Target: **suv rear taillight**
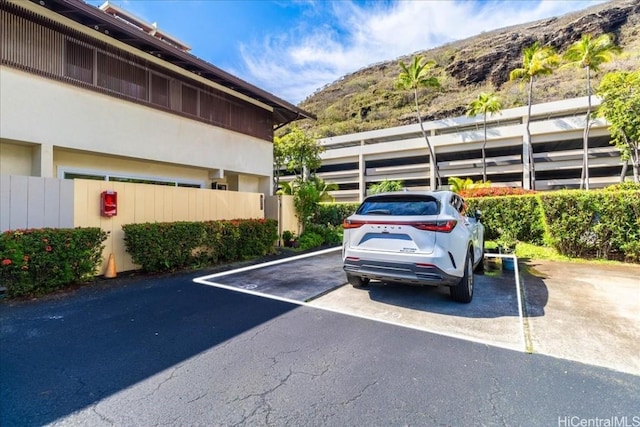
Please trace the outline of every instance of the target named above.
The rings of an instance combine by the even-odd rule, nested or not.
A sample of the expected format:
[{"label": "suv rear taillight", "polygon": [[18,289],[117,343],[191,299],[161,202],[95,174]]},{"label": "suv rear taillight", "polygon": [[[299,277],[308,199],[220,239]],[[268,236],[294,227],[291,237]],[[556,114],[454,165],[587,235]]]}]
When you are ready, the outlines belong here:
[{"label": "suv rear taillight", "polygon": [[389,221],[375,221],[355,220],[345,219],[343,223],[343,229],[353,229],[361,227],[366,224],[377,225],[390,225],[388,226],[400,225],[411,226],[419,230],[439,232],[450,233],[455,227],[458,221],[454,220],[443,220],[439,221],[417,222]]},{"label": "suv rear taillight", "polygon": [[356,221],[348,219],[343,220],[343,229],[349,229],[358,228],[365,224],[365,222],[363,221]]},{"label": "suv rear taillight", "polygon": [[457,221],[455,220],[449,220],[445,221],[434,221],[430,222],[416,223],[412,224],[412,226],[420,230],[429,231],[449,233],[456,227]]}]

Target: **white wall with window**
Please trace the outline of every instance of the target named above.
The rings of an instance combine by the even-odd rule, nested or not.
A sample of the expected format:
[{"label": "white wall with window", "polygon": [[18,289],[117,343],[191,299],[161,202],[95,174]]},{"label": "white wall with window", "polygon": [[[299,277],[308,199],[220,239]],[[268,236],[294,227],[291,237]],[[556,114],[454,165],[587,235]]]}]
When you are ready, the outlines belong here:
[{"label": "white wall with window", "polygon": [[55,177],[66,179],[80,178],[85,179],[96,179],[110,181],[148,183],[155,184],[202,188],[208,188],[209,176],[209,170],[164,163],[122,158],[111,156],[103,156],[75,151],[57,149],[54,154]]},{"label": "white wall with window", "polygon": [[[31,170],[30,174],[37,176],[58,176],[54,169],[63,164],[62,160],[54,162],[53,147],[63,157],[65,151],[91,154],[95,156],[87,166],[76,164],[69,166],[93,169],[95,163],[108,164],[113,168],[129,160],[139,163],[125,175],[133,176],[142,163],[149,162],[142,168],[156,168],[160,163],[164,169],[170,165],[193,169],[200,177],[185,177],[190,180],[204,182],[205,188],[212,181],[209,177],[223,171],[222,180],[227,174],[259,176],[259,191],[269,194],[271,175],[272,144],[266,141],[140,105],[25,73],[6,67],[0,67],[0,104],[11,105],[11,109],[3,109],[0,134],[4,140],[12,140],[11,147],[3,145],[3,153],[30,157],[20,162],[33,163],[34,149],[16,149],[14,144],[49,146],[52,150],[44,150],[39,161],[44,166],[38,170]],[[158,177],[162,174],[144,172],[143,176]],[[50,158],[46,158],[47,152],[51,152]],[[119,169],[107,169],[112,172]]]},{"label": "white wall with window", "polygon": [[[237,92],[94,30],[31,2],[9,2],[0,9],[4,37],[0,42],[0,103],[2,107],[0,125],[0,173],[48,177],[80,175],[194,186],[209,188],[214,184],[241,191],[271,192],[273,108],[247,95]],[[18,13],[16,7],[29,11]]]}]

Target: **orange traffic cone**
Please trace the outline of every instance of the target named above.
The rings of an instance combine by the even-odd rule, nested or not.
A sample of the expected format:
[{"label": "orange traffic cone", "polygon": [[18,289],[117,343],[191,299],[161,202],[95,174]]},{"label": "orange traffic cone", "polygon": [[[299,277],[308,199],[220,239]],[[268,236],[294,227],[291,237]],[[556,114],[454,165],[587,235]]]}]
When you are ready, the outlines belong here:
[{"label": "orange traffic cone", "polygon": [[104,276],[106,278],[115,278],[117,275],[115,260],[115,259],[112,252],[109,256],[106,270]]}]

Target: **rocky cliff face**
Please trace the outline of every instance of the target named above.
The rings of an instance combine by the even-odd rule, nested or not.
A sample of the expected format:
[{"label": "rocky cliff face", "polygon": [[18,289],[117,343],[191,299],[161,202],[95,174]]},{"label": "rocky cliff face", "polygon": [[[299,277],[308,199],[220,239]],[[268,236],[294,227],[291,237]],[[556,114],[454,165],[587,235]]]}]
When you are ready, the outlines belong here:
[{"label": "rocky cliff face", "polygon": [[492,51],[477,57],[474,53],[479,47],[473,38],[469,40],[469,45],[457,53],[453,62],[446,67],[446,71],[454,77],[463,85],[471,85],[488,81],[498,88],[507,81],[509,71],[520,66],[522,50],[538,40],[543,44],[552,46],[558,51],[566,50],[571,44],[580,39],[582,34],[592,34],[615,33],[619,38],[620,34],[616,34],[632,18],[638,19],[640,12],[640,2],[629,0],[610,4],[607,8],[587,11],[581,16],[570,15],[563,18],[554,18],[541,21],[511,29],[494,32],[492,38],[482,37],[482,42],[488,44]]},{"label": "rocky cliff face", "polygon": [[[593,83],[597,84],[601,75],[610,70],[630,70],[640,68],[640,2],[636,0],[616,0],[563,16],[497,30],[421,52],[426,58],[435,60],[438,65],[435,70],[443,86],[439,92],[424,90],[419,94],[425,120],[462,115],[466,110],[468,103],[482,91],[495,91],[502,98],[504,109],[526,104],[526,97],[517,83],[508,81],[509,72],[521,66],[523,49],[537,41],[563,52],[583,34],[613,33],[624,54],[612,63],[603,68],[603,72],[596,76]],[[376,64],[344,77],[310,96],[299,105],[318,116],[318,122],[309,121],[299,124],[322,137],[412,123],[416,122],[412,95],[394,90],[393,83],[399,72],[398,60],[409,61],[410,56]],[[585,95],[586,80],[581,70],[564,69],[537,81],[533,102],[544,102]]]}]

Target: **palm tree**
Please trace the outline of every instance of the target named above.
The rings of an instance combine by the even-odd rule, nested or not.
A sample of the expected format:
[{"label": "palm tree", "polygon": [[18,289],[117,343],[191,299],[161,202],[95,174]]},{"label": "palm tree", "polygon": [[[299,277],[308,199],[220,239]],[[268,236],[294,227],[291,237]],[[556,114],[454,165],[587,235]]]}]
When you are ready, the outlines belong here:
[{"label": "palm tree", "polygon": [[559,62],[559,58],[552,47],[545,46],[541,46],[538,41],[523,50],[523,67],[512,70],[509,75],[510,80],[520,79],[524,80],[528,80],[529,85],[528,96],[528,110],[526,124],[526,132],[523,150],[523,163],[524,169],[523,184],[526,189],[535,189],[535,165],[533,159],[533,151],[531,141],[530,124],[533,90],[534,78],[538,76],[547,75],[552,73],[554,68]]},{"label": "palm tree", "polygon": [[335,202],[335,197],[329,192],[339,190],[338,184],[325,182],[323,179],[317,176],[315,176],[310,179],[314,182],[319,194],[319,202],[324,202],[331,203]]},{"label": "palm tree", "polygon": [[485,149],[487,141],[487,113],[492,114],[499,112],[502,108],[502,104],[499,97],[497,95],[483,92],[478,95],[478,97],[469,104],[467,111],[467,116],[476,116],[482,113],[483,117],[484,139],[482,147],[483,175],[483,182],[487,182],[486,162]]},{"label": "palm tree", "polygon": [[277,189],[276,194],[287,195],[293,195],[295,192],[298,184],[297,180],[293,180],[295,181],[280,181],[278,185],[279,185]]},{"label": "palm tree", "polygon": [[419,108],[418,99],[418,88],[423,87],[430,87],[435,88],[440,87],[440,83],[436,77],[429,77],[428,75],[431,69],[436,65],[435,61],[423,61],[422,55],[416,55],[408,66],[402,61],[398,62],[401,70],[396,80],[396,87],[406,90],[413,90],[416,112],[422,134],[427,144],[430,160],[430,181],[431,187],[436,189],[441,185],[440,178],[434,151],[426,132],[425,132]]},{"label": "palm tree", "polygon": [[487,188],[491,186],[491,181],[482,182],[478,182],[480,181],[474,183],[472,179],[468,177],[467,178],[449,177],[448,179],[448,183],[452,192],[459,193],[463,191],[468,190],[480,188]]},{"label": "palm tree", "polygon": [[[330,192],[339,190],[338,184],[325,182],[322,178],[314,175],[307,181],[309,186],[313,187],[317,192],[319,197],[318,202],[335,202],[335,199]],[[280,181],[277,194],[286,195],[295,195],[298,191],[298,190],[304,182],[302,178],[298,177],[292,181]]]},{"label": "palm tree", "polygon": [[377,183],[371,185],[368,190],[368,194],[377,194],[387,192],[391,192],[402,191],[404,187],[403,181],[397,180],[389,180],[385,179]]},{"label": "palm tree", "polygon": [[601,65],[612,60],[614,56],[622,50],[614,44],[614,40],[612,34],[602,34],[594,39],[590,34],[582,35],[581,39],[570,46],[563,56],[564,60],[568,62],[568,66],[586,69],[587,79],[587,85],[588,107],[585,119],[585,126],[583,134],[583,162],[580,188],[589,189],[588,150],[588,143],[589,131],[591,124],[591,72],[598,72]]}]

